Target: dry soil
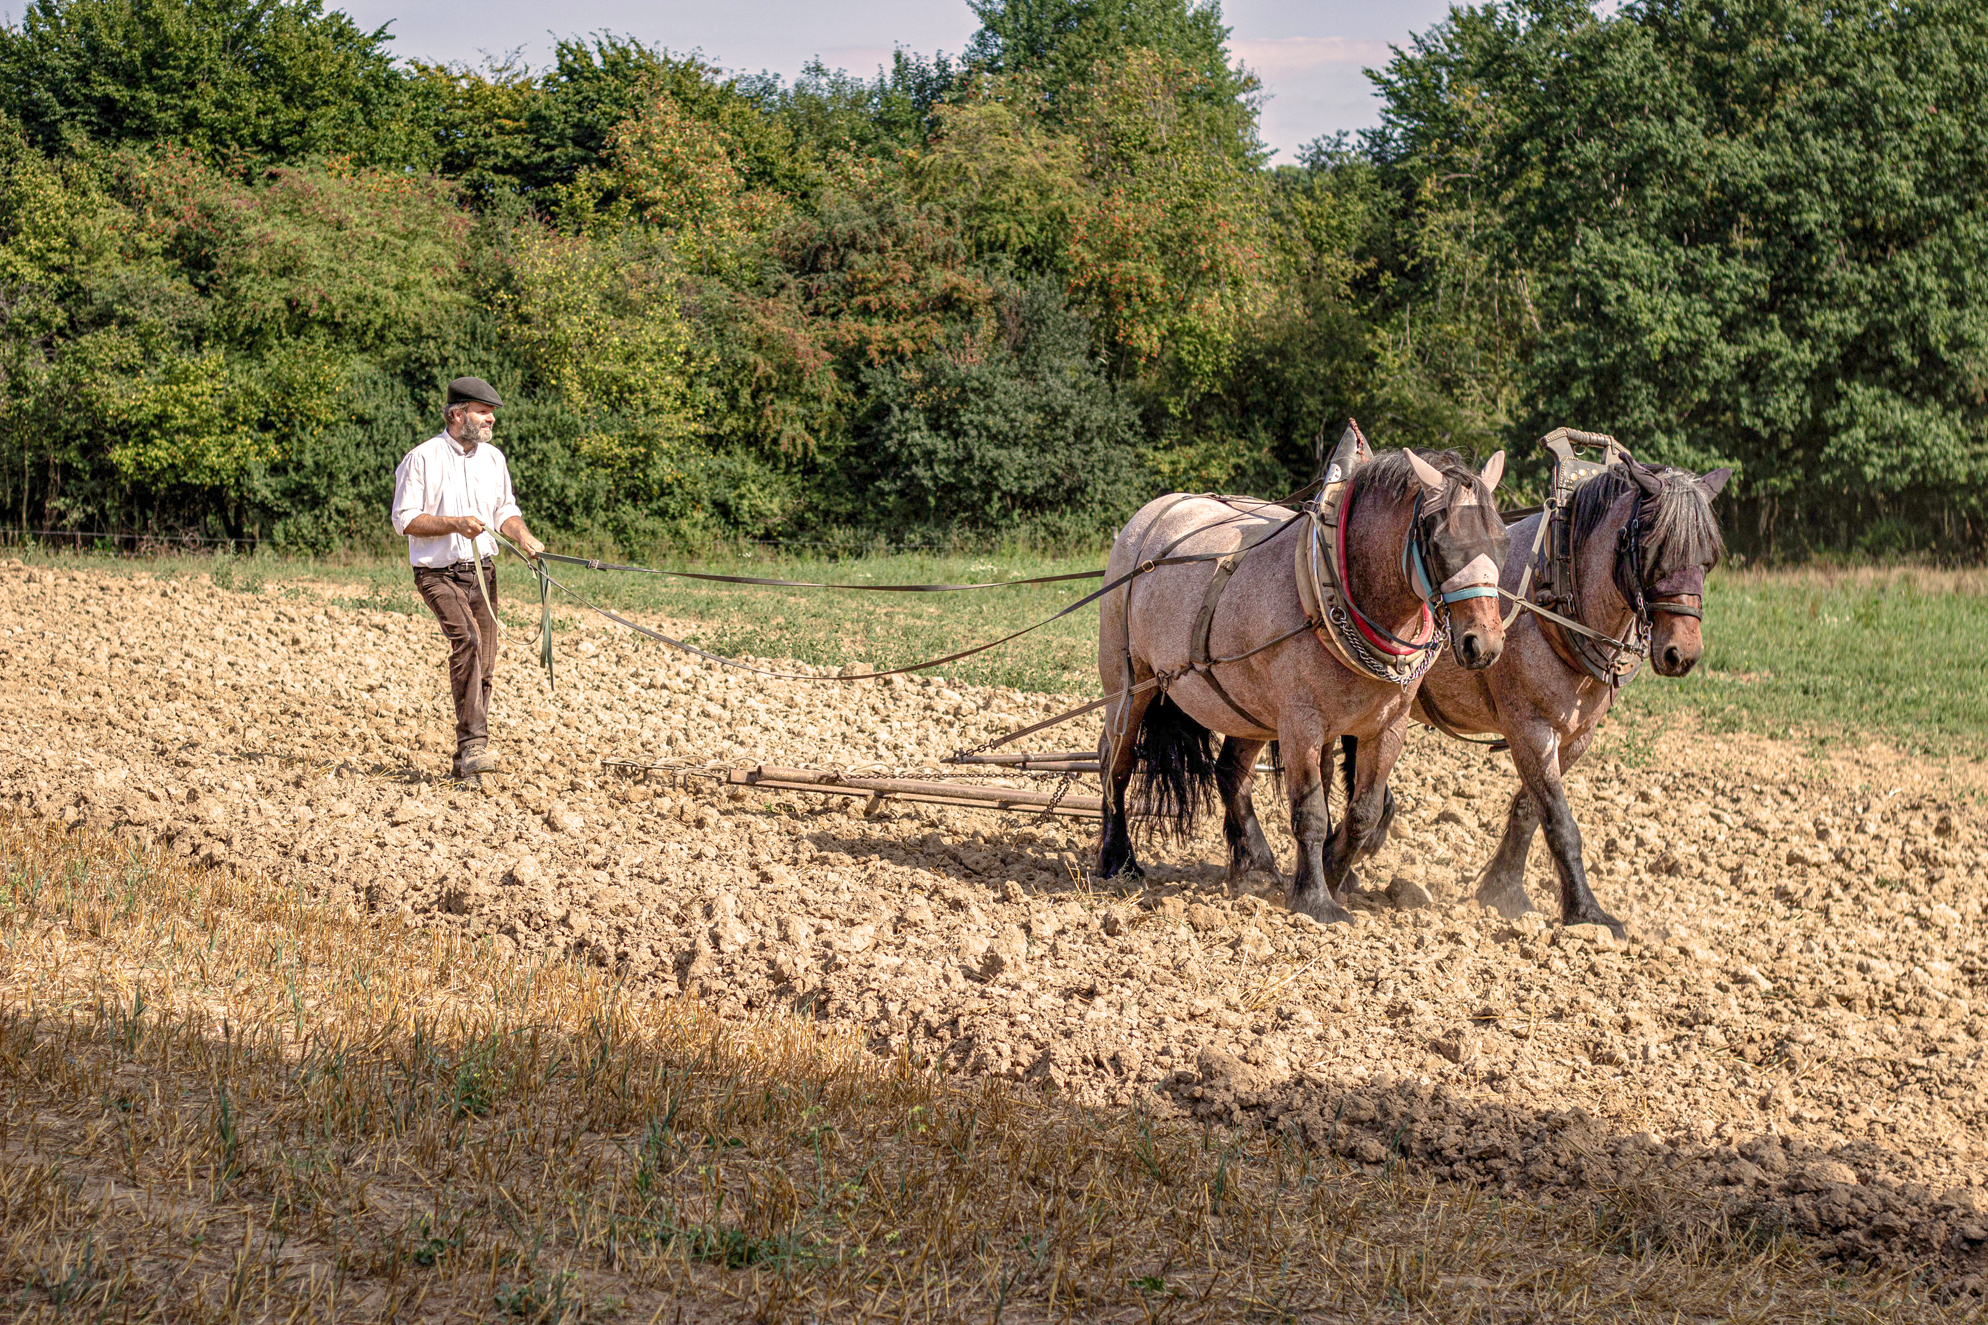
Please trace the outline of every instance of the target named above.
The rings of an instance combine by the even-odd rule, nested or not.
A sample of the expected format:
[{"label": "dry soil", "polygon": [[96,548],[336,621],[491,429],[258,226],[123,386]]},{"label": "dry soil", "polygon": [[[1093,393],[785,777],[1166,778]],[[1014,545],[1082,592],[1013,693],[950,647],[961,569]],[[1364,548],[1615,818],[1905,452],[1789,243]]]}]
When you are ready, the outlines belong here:
[{"label": "dry soil", "polygon": [[[818,684],[725,673],[609,627],[562,634],[557,696],[530,664],[530,637],[508,633],[492,728],[509,767],[474,791],[444,781],[451,730],[439,636],[430,619],[341,605],[339,588],[301,584],[248,595],[209,584],[11,565],[0,569],[0,794],[27,813],[129,832],[220,868],[259,871],[352,906],[480,936],[507,954],[575,956],[702,999],[730,1018],[785,1006],[861,1028],[873,1050],[961,1072],[1032,1080],[1082,1102],[1261,1124],[1364,1165],[1413,1164],[1461,1182],[1558,1199],[1651,1173],[1729,1201],[1735,1217],[1803,1234],[1847,1257],[1940,1265],[1950,1287],[1980,1292],[1988,1266],[1988,1164],[1982,1060],[1988,1036],[1979,770],[1913,762],[1876,747],[1826,760],[1778,743],[1671,732],[1611,740],[1569,780],[1601,901],[1629,925],[1627,943],[1535,913],[1510,924],[1468,900],[1516,782],[1505,759],[1417,732],[1393,780],[1401,811],[1350,926],[1323,928],[1286,912],[1274,890],[1225,889],[1217,823],[1185,847],[1143,846],[1144,883],[1115,887],[1088,880],[1090,823],[750,794],[680,770],[709,763],[931,771],[944,753],[1057,711],[1074,700],[913,680]],[[1080,749],[1096,732],[1081,722],[1035,741]],[[1542,844],[1529,882],[1536,902],[1554,896]],[[672,766],[632,774],[603,760]]]}]

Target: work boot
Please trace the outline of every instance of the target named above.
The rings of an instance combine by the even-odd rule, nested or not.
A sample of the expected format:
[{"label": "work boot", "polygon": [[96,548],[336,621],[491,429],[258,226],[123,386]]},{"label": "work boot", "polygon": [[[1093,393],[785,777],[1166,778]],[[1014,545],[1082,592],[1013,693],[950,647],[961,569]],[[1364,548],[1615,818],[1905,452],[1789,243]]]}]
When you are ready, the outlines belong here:
[{"label": "work boot", "polygon": [[477,740],[465,744],[459,751],[454,762],[454,771],[457,777],[469,777],[496,770],[500,764],[500,758],[488,749],[487,741]]}]

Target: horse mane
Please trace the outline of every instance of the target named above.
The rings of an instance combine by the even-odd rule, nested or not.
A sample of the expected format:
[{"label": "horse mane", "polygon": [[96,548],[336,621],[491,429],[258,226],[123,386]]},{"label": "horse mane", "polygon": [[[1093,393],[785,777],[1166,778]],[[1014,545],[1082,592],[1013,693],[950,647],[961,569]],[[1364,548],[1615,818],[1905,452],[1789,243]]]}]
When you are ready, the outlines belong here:
[{"label": "horse mane", "polygon": [[[1355,499],[1369,494],[1399,501],[1420,488],[1421,484],[1409,463],[1406,448],[1376,453],[1371,460],[1355,469],[1348,494]],[[1495,498],[1483,486],[1476,471],[1455,451],[1419,451],[1415,454],[1434,467],[1448,480],[1471,487],[1487,511],[1495,511]],[[1446,488],[1446,496],[1454,489]]]},{"label": "horse mane", "polygon": [[[1691,566],[1709,565],[1724,557],[1723,535],[1709,499],[1695,474],[1683,469],[1666,467],[1655,470],[1663,485],[1654,499],[1643,499],[1645,520],[1644,553],[1652,582]],[[1624,470],[1613,466],[1576,486],[1572,502],[1572,543],[1581,547],[1624,493],[1641,491]]]}]

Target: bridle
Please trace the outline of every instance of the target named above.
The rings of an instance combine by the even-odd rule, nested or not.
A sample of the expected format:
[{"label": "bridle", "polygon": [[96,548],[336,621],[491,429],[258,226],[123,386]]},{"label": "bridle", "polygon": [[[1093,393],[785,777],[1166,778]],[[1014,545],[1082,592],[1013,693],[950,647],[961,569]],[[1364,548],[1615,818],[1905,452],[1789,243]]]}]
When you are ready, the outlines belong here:
[{"label": "bridle", "polygon": [[[1317,494],[1301,506],[1304,522],[1294,548],[1296,586],[1307,625],[1332,657],[1353,674],[1406,688],[1418,682],[1450,642],[1450,604],[1500,592],[1496,585],[1499,569],[1490,557],[1478,556],[1442,585],[1434,584],[1429,569],[1433,523],[1460,498],[1436,505],[1427,499],[1428,488],[1419,484],[1402,550],[1401,572],[1423,609],[1415,640],[1405,640],[1374,620],[1352,602],[1345,536],[1353,515],[1355,473],[1373,454],[1352,420],[1329,457],[1322,457]],[[1495,520],[1495,504],[1487,508]]]},{"label": "bridle", "polygon": [[[1614,579],[1617,588],[1645,628],[1653,626],[1653,614],[1660,612],[1702,619],[1703,570],[1694,566],[1675,572],[1663,582],[1650,586],[1644,564],[1644,531],[1643,508],[1648,497],[1638,501],[1617,537]],[[1700,600],[1698,605],[1674,600],[1691,596]],[[1681,581],[1675,588],[1665,588],[1674,581]]]},{"label": "bridle", "polygon": [[[1645,505],[1657,496],[1639,492],[1628,519],[1617,533],[1612,570],[1613,585],[1631,610],[1632,618],[1628,639],[1620,639],[1556,615],[1553,620],[1563,627],[1563,635],[1583,669],[1596,679],[1618,686],[1631,679],[1649,654],[1656,613],[1702,618],[1703,569],[1695,566],[1679,570],[1653,586],[1648,582],[1644,551]],[[1577,613],[1583,600],[1579,584],[1578,549],[1570,549],[1565,569],[1572,600],[1567,606]],[[1547,518],[1571,519],[1571,512],[1557,512]],[[1698,603],[1679,601],[1696,597]]]},{"label": "bridle", "polygon": [[1344,529],[1350,522],[1351,495],[1349,491],[1346,518],[1341,524],[1337,551],[1342,579],[1347,588],[1345,606],[1354,623],[1370,645],[1401,659],[1423,653],[1434,655],[1453,644],[1448,607],[1454,603],[1480,597],[1496,597],[1499,591],[1495,581],[1458,583],[1464,573],[1436,585],[1429,572],[1427,544],[1433,524],[1447,513],[1450,503],[1433,504],[1425,511],[1427,489],[1420,489],[1416,494],[1407,536],[1402,546],[1401,569],[1405,580],[1422,604],[1423,614],[1419,641],[1403,640],[1363,612],[1351,598],[1350,577],[1344,554]]}]

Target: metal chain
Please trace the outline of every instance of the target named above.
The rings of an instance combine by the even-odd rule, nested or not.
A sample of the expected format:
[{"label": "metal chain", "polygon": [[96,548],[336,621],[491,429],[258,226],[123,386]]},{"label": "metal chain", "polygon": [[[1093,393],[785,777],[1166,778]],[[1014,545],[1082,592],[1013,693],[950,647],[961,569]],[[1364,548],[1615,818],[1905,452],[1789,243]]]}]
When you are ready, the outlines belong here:
[{"label": "metal chain", "polygon": [[1067,772],[1062,775],[1062,782],[1038,817],[1038,822],[1046,822],[1053,817],[1057,809],[1074,785],[1078,774]]}]

